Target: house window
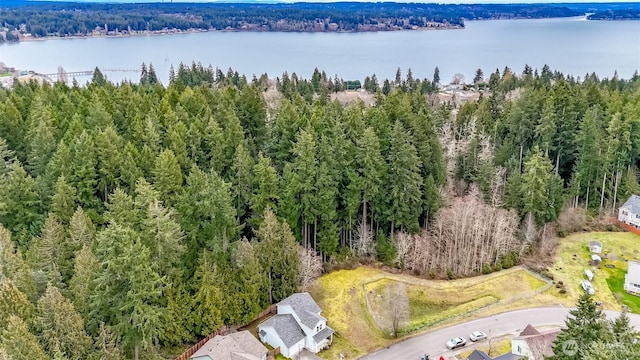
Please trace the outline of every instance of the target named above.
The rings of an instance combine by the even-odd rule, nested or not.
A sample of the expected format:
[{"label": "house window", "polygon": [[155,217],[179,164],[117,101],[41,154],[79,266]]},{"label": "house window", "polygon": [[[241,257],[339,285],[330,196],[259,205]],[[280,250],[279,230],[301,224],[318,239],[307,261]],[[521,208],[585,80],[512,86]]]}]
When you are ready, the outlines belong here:
[{"label": "house window", "polygon": [[319,324],[316,328],[316,332],[320,332],[318,331],[322,330],[322,324]]},{"label": "house window", "polygon": [[622,214],[626,216],[628,215],[628,212],[626,211],[622,211]]}]

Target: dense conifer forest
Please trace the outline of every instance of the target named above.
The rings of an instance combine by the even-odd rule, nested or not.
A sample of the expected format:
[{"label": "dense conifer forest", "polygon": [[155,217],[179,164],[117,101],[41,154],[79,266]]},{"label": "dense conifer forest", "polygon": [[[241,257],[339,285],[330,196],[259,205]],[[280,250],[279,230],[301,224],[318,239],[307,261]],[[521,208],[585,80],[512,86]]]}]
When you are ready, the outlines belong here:
[{"label": "dense conifer forest", "polygon": [[451,278],[489,272],[512,266],[545,239],[548,226],[565,213],[605,214],[632,193],[640,192],[637,175],[640,152],[640,77],[601,79],[590,73],[579,79],[544,69],[495,70],[484,83],[481,69],[473,87],[484,88],[477,102],[438,98],[439,72],[430,79],[415,79],[410,70],[380,84],[373,74],[363,82],[376,101],[369,107],[359,100],[345,105],[330,98],[346,84],[317,70],[308,80],[286,73],[271,82],[266,76],[249,80],[230,70],[226,73],[194,64],[172,72],[170,85],[160,85],[152,67],[143,66],[140,83],[111,84],[97,69],[87,86],[27,83],[0,92],[0,355],[13,359],[162,359],[222,326],[245,324],[265,307],[309,286],[322,270],[342,263],[379,261],[426,277]]}]

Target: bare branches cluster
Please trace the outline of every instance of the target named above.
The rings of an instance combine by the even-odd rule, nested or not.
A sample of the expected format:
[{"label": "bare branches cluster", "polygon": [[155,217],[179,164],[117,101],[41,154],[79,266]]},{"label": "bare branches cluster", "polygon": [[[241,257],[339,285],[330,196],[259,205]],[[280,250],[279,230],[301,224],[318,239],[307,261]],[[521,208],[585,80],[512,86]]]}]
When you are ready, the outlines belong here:
[{"label": "bare branches cluster", "polygon": [[313,283],[321,274],[323,270],[321,258],[312,250],[301,247],[299,247],[299,256],[300,258],[298,274],[298,283],[302,291],[307,291]]},{"label": "bare branches cluster", "polygon": [[405,264],[406,268],[412,269],[416,272],[436,276],[446,273],[456,276],[466,276],[481,272],[484,266],[495,267],[507,256],[512,253],[520,254],[524,249],[524,244],[517,237],[519,220],[516,211],[496,208],[484,203],[476,193],[460,198],[455,198],[449,207],[441,209],[433,221],[429,232],[424,231],[420,234],[413,236],[398,234],[393,238],[397,250],[396,264]]}]

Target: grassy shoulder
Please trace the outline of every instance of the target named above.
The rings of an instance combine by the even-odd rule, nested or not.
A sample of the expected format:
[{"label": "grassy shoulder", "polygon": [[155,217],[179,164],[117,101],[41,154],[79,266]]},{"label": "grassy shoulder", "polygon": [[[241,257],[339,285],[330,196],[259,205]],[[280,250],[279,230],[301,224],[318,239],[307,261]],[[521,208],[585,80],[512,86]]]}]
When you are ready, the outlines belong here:
[{"label": "grassy shoulder", "polygon": [[402,274],[392,274],[375,268],[363,266],[353,270],[339,270],[323,276],[311,293],[319,304],[328,320],[328,324],[336,330],[334,342],[330,349],[319,354],[326,359],[338,359],[340,352],[350,359],[389,345],[399,340],[389,338],[377,324],[368,309],[365,300],[365,291],[373,312],[380,312],[372,315],[378,316],[385,310],[378,295],[385,293],[385,288],[397,282],[403,282],[406,286],[409,299],[410,315],[404,330],[411,332],[432,329],[436,326],[444,325],[447,321],[459,318],[522,294],[530,293],[545,286],[545,282],[531,275],[528,271],[518,267],[487,275],[450,281],[442,280],[428,280]]}]

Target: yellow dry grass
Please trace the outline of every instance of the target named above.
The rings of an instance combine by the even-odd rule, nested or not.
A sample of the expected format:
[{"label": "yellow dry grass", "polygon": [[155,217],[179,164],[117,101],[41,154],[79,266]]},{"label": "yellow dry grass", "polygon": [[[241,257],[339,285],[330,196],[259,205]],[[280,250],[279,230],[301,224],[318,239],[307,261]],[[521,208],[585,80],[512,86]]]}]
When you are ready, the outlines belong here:
[{"label": "yellow dry grass", "polygon": [[361,267],[353,270],[341,270],[332,272],[320,278],[316,287],[310,291],[322,310],[323,315],[328,319],[328,325],[335,329],[334,342],[330,349],[321,353],[324,359],[338,359],[341,352],[345,353],[349,358],[353,358],[386,345],[387,341],[374,324],[366,308],[362,287],[363,280],[381,274],[380,270],[367,267]]},{"label": "yellow dry grass", "polygon": [[544,282],[534,277],[522,268],[518,267],[491,274],[471,278],[448,281],[440,280],[428,280],[402,274],[393,274],[369,267],[360,267],[353,270],[338,270],[320,278],[317,285],[311,292],[323,311],[323,315],[328,318],[328,325],[336,330],[334,343],[329,350],[321,352],[320,356],[326,359],[339,359],[339,354],[343,353],[350,359],[391,344],[397,340],[386,338],[373,319],[366,306],[363,288],[364,282],[370,298],[376,299],[378,293],[384,293],[384,288],[397,280],[406,283],[410,299],[412,316],[410,329],[417,329],[430,324],[442,324],[448,319],[455,318],[460,315],[474,312],[498,301],[507,299],[544,286]]},{"label": "yellow dry grass", "polygon": [[459,356],[460,358],[465,359],[475,350],[483,351],[490,356],[495,357],[511,352],[511,337],[502,337],[504,338],[494,339],[490,342],[486,342],[480,345],[474,347],[463,352]]},{"label": "yellow dry grass", "polygon": [[[592,281],[595,291],[594,300],[602,302],[605,308],[615,310],[620,310],[620,306],[616,300],[614,295],[610,290],[606,280],[610,273],[603,265],[612,264],[619,268],[626,269],[626,263],[621,259],[640,259],[640,237],[632,233],[624,232],[590,232],[571,235],[561,241],[556,251],[554,266],[550,271],[553,275],[555,282],[563,281],[566,294],[560,294],[559,289],[555,288],[549,291],[565,305],[573,306],[583,291],[580,285],[580,280],[585,279],[584,270],[589,269],[593,271],[594,277]],[[602,252],[603,264],[600,270],[588,264],[590,256],[588,244],[591,240],[601,241],[602,245]],[[607,259],[607,255],[618,258],[618,260]]]}]

